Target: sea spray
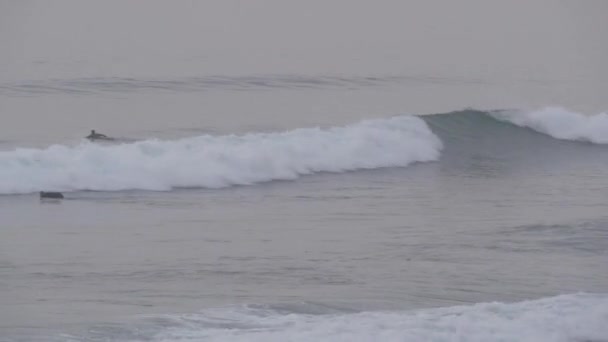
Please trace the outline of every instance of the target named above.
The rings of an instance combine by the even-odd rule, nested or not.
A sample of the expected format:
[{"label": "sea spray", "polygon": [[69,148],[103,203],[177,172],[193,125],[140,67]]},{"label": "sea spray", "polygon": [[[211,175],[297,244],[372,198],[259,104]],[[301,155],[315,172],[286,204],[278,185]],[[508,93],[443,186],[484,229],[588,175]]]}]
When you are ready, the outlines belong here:
[{"label": "sea spray", "polygon": [[489,114],[498,120],[510,122],[521,127],[528,127],[537,131],[551,136],[558,139],[582,141],[600,144],[608,144],[608,114],[604,113],[600,113],[595,115],[585,115],[557,107],[549,107],[534,111],[513,110],[505,111],[497,111]]},{"label": "sea spray", "polygon": [[[608,296],[604,294],[590,294],[578,293],[514,303],[479,303],[471,305],[419,310],[384,312],[337,313],[331,309],[324,313],[307,314],[308,309],[288,311],[283,304],[277,308],[272,305],[246,305],[204,310],[193,314],[174,314],[150,316],[135,324],[131,324],[123,330],[112,329],[104,330],[109,336],[96,336],[119,341],[265,341],[442,341],[498,342],[503,341],[538,342],[605,341],[608,334]],[[85,336],[74,336],[72,340],[90,340]]]},{"label": "sea spray", "polygon": [[207,135],[171,141],[149,140],[129,144],[101,145],[86,142],[75,146],[54,145],[44,149],[19,149],[0,153],[0,194],[30,193],[43,190],[66,191],[90,190],[113,191],[132,189],[155,190],[163,191],[181,187],[220,188],[235,185],[245,185],[275,180],[289,180],[317,172],[340,172],[387,167],[403,167],[415,162],[433,161],[439,159],[442,143],[431,131],[423,120],[412,115],[386,119],[370,120],[347,126],[323,129],[319,128],[302,128],[280,133],[254,133],[242,135],[211,136]]}]

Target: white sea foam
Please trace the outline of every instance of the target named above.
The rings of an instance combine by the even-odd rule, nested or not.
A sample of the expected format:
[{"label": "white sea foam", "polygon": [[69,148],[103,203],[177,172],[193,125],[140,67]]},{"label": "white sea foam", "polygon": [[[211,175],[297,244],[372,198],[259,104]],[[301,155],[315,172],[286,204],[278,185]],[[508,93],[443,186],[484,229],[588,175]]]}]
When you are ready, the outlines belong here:
[{"label": "white sea foam", "polygon": [[519,126],[532,128],[537,131],[551,136],[558,139],[584,141],[599,144],[608,144],[608,114],[604,113],[600,113],[595,115],[586,115],[569,111],[563,108],[555,107],[548,107],[543,109],[535,111],[508,111],[494,112],[492,115],[497,119],[510,122]]},{"label": "white sea foam", "polygon": [[342,172],[351,170],[406,166],[414,162],[432,161],[439,158],[442,144],[423,121],[416,117],[405,116],[386,119],[364,121],[353,125],[326,129],[314,128],[304,128],[281,133],[259,133],[243,135],[213,136],[208,135],[172,141],[151,140],[128,144],[112,145],[100,145],[86,142],[76,146],[55,145],[44,149],[19,149],[0,153],[0,194],[28,193],[45,190],[67,191],[84,190],[112,191],[129,189],[168,190],[177,187],[193,187],[218,188],[234,185],[243,185],[274,180],[288,180],[316,172]]},{"label": "white sea foam", "polygon": [[154,341],[352,341],[460,341],[481,342],[504,341],[533,342],[608,341],[608,294],[572,294],[511,304],[490,303],[406,312],[368,312],[353,314],[339,314],[313,315],[279,312],[268,309],[237,308],[205,311],[199,314],[167,316],[171,323],[150,339]]}]

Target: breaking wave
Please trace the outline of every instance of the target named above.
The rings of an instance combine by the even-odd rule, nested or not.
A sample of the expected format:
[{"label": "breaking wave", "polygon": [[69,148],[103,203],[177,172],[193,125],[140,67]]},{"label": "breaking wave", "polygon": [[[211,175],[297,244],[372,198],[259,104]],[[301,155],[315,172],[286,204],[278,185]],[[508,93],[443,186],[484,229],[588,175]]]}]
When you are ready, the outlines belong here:
[{"label": "breaking wave", "polygon": [[172,141],[150,140],[128,144],[104,145],[85,143],[76,146],[54,145],[44,149],[19,149],[0,153],[0,194],[30,193],[44,190],[67,191],[87,190],[112,191],[132,189],[155,190],[161,191],[185,187],[220,188],[235,185],[244,185],[275,180],[289,180],[317,172],[339,172],[387,167],[403,167],[415,162],[433,161],[439,158],[442,143],[420,118],[404,116],[387,119],[365,121],[349,126],[324,129],[316,128],[304,128],[281,133],[261,133],[241,135],[213,136],[207,135]]},{"label": "breaking wave", "polygon": [[283,307],[265,306],[247,306],[205,310],[197,314],[177,315],[168,315],[149,317],[139,324],[119,329],[115,326],[88,330],[95,336],[80,337],[72,336],[69,340],[140,341],[291,341],[472,341],[487,342],[500,341],[543,342],[605,341],[608,336],[608,296],[603,294],[570,294],[536,300],[508,304],[500,303],[481,303],[473,305],[411,311],[383,312],[337,313],[333,310],[323,312],[323,307],[312,310],[287,310]]},{"label": "breaking wave", "polygon": [[207,135],[171,141],[152,140],[110,145],[101,145],[88,142],[73,146],[54,145],[44,149],[31,149],[21,148],[11,151],[0,152],[0,194],[17,194],[41,191],[73,191],[84,190],[113,191],[134,189],[166,191],[176,188],[219,188],[237,185],[246,185],[276,180],[292,180],[304,175],[320,172],[341,172],[388,167],[404,167],[412,163],[438,160],[443,150],[442,162],[448,167],[466,167],[482,156],[490,159],[500,157],[503,161],[513,164],[538,164],[538,153],[544,154],[543,161],[548,162],[601,152],[589,149],[581,144],[569,144],[565,141],[580,141],[599,145],[608,144],[608,114],[604,113],[588,116],[559,108],[551,107],[535,111],[500,110],[494,111],[467,110],[442,114],[397,117],[386,119],[369,120],[348,126],[328,128],[303,128],[280,133],[258,133],[219,136]]},{"label": "breaking wave", "polygon": [[530,128],[558,139],[582,141],[599,144],[608,144],[608,114],[604,113],[600,113],[595,115],[585,115],[557,107],[549,107],[535,111],[496,111],[490,113],[494,118],[512,123],[518,126]]},{"label": "breaking wave", "polygon": [[505,110],[483,111],[470,109],[442,114],[425,115],[421,117],[429,124],[433,131],[441,136],[457,137],[461,139],[477,138],[482,135],[490,137],[502,133],[511,136],[512,140],[516,140],[523,135],[530,136],[529,131],[533,131],[555,139],[585,142],[597,144],[608,144],[608,114],[604,113],[593,115],[586,115],[558,107],[548,107],[538,110]]}]

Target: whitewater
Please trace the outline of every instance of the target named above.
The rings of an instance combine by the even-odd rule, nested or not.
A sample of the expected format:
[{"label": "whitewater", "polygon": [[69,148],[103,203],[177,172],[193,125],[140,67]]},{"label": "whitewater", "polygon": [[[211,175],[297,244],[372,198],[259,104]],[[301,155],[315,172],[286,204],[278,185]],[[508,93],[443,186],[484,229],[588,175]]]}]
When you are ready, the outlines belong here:
[{"label": "whitewater", "polygon": [[558,139],[581,141],[599,144],[608,144],[608,114],[602,113],[591,115],[585,115],[567,110],[568,109],[557,107],[548,107],[540,110],[532,111],[498,111],[491,114],[496,118],[507,121],[522,127],[528,127],[537,131],[551,136]]},{"label": "whitewater", "polygon": [[[604,341],[608,335],[607,256],[605,201],[608,130],[605,113],[587,115],[558,106],[533,110],[461,110],[429,115],[404,115],[355,121],[344,125],[327,125],[285,129],[247,130],[243,133],[198,134],[172,139],[149,136],[136,141],[92,142],[62,138],[44,148],[6,147],[0,153],[0,205],[3,238],[0,242],[1,341],[498,341]],[[37,191],[64,191],[67,200],[48,203],[38,199]]]},{"label": "whitewater", "polygon": [[[107,145],[87,142],[70,145],[53,145],[43,149],[23,148],[0,152],[0,194],[22,194],[41,191],[101,191],[142,190],[166,191],[177,188],[220,188],[237,185],[248,185],[276,180],[292,180],[301,176],[321,172],[341,172],[389,167],[404,167],[416,162],[437,161],[440,157],[443,143],[426,123],[423,116],[400,116],[392,118],[369,120],[343,127],[317,128],[302,128],[284,132],[218,136],[206,135],[170,141],[152,139],[138,142]],[[550,107],[536,111],[506,110],[486,112],[482,114],[502,121],[529,128],[557,139],[575,140],[601,144],[608,143],[608,116],[604,113],[588,116],[563,109]],[[458,117],[456,112],[442,115]]]},{"label": "whitewater", "polygon": [[[208,309],[198,313],[177,315],[164,315],[143,317],[137,322],[120,330],[123,336],[109,337],[111,341],[307,341],[432,341],[443,342],[466,341],[479,342],[488,341],[555,342],[584,341],[604,341],[608,333],[606,322],[608,318],[608,295],[572,294],[510,304],[498,303],[481,303],[473,305],[421,310],[409,312],[385,312],[331,313],[331,308],[311,304],[288,308],[278,306],[254,305]],[[109,327],[96,327],[91,330],[96,332],[88,336],[62,336],[66,341],[95,340],[95,336],[108,336]]]},{"label": "whitewater", "polygon": [[275,180],[287,180],[317,172],[342,172],[352,170],[396,166],[406,166],[413,162],[431,161],[438,158],[441,144],[421,120],[413,117],[403,117],[384,120],[368,121],[350,126],[325,129],[299,129],[283,133],[254,133],[241,136],[202,136],[174,141],[163,141],[153,140],[113,146],[102,146],[91,143],[69,146],[57,145],[44,149],[18,149],[13,152],[0,153],[0,193],[7,194],[40,191],[45,189],[66,191],[81,190],[113,191],[130,189],[161,190],[183,187],[219,188],[234,185],[243,185]]},{"label": "whitewater", "polygon": [[[464,1],[435,3],[426,1],[174,1],[148,0],[144,8],[134,1],[8,1],[0,5],[0,217],[0,342],[406,341],[467,342],[608,342],[608,120],[605,1],[532,1],[523,7],[513,2]],[[111,136],[112,141],[89,141],[84,138],[92,130]],[[63,200],[41,199],[39,191],[59,191]]]}]

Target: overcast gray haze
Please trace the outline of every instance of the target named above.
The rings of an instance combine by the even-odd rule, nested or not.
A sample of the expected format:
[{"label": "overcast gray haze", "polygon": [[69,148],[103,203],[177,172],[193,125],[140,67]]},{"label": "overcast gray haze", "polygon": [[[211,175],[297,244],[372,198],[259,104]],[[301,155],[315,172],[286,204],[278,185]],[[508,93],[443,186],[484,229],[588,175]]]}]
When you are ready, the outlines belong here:
[{"label": "overcast gray haze", "polygon": [[[461,0],[358,0],[84,1],[0,0],[0,341],[608,341],[608,146],[608,0]],[[66,198],[59,201],[39,200],[39,191],[61,191]],[[113,138],[109,141],[84,140],[92,128]]]}]

